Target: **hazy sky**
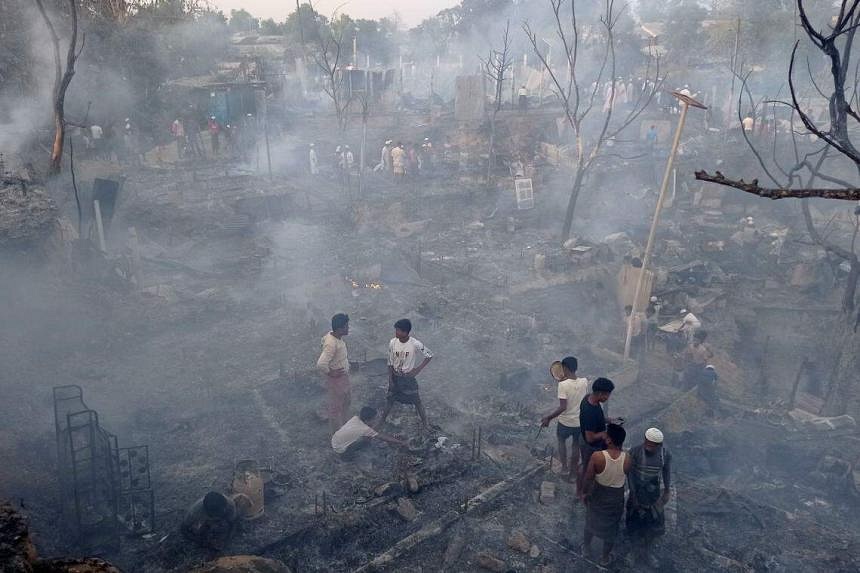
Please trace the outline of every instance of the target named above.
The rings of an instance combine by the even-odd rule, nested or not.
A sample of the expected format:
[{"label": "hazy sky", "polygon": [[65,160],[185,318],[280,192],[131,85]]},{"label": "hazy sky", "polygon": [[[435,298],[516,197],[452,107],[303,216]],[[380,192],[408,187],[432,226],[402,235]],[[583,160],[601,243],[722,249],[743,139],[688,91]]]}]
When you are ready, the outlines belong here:
[{"label": "hazy sky", "polygon": [[[441,10],[458,4],[458,0],[405,0],[397,3],[384,0],[317,0],[312,3],[317,11],[329,17],[337,7],[343,5],[340,10],[355,18],[370,18],[375,19],[392,15],[395,9],[400,15],[404,24],[411,27],[418,24],[421,20],[434,14]],[[258,17],[275,19],[281,21],[295,9],[295,2],[291,0],[213,0],[213,4],[224,11],[228,16],[231,9],[243,8]]]}]

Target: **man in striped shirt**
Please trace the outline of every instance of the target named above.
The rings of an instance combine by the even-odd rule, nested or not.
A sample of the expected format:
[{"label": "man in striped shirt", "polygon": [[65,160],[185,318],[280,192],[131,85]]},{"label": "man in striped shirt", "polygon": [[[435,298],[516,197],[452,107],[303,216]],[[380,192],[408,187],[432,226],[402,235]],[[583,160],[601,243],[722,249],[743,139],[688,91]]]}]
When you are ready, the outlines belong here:
[{"label": "man in striped shirt", "polygon": [[632,466],[628,478],[629,491],[626,523],[628,532],[634,540],[640,552],[645,552],[664,531],[664,508],[670,497],[671,479],[671,453],[663,446],[664,435],[658,428],[650,428],[646,431],[643,443],[631,449],[629,453],[632,460]]}]

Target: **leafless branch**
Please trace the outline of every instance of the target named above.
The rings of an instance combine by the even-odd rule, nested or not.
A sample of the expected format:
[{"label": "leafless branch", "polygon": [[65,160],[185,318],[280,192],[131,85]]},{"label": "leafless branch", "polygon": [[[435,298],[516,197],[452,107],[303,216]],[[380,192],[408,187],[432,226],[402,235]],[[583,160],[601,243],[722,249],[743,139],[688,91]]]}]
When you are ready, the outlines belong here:
[{"label": "leafless branch", "polygon": [[721,172],[717,171],[712,175],[704,171],[696,171],[695,176],[697,180],[715,183],[726,186],[732,187],[757,196],[769,199],[802,198],[809,198],[813,197],[851,201],[860,200],[860,188],[809,188],[801,189],[779,188],[764,188],[759,186],[757,178],[748,184],[743,179],[737,180],[726,178]]}]

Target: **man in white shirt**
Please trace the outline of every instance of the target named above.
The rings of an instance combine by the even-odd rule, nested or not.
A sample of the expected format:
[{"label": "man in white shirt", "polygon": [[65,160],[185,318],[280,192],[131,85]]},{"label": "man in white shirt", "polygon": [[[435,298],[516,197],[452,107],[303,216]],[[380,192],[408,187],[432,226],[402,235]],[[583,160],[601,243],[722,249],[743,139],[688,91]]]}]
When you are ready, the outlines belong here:
[{"label": "man in white shirt", "polygon": [[410,336],[412,326],[410,319],[399,319],[395,324],[395,337],[389,342],[389,356],[388,360],[389,376],[389,387],[386,405],[383,411],[380,424],[384,423],[394,403],[411,404],[415,406],[425,432],[428,428],[426,414],[420,398],[416,377],[426,366],[432,358],[432,353],[418,340]]},{"label": "man in white shirt", "polygon": [[344,154],[345,162],[345,166],[347,170],[351,171],[354,166],[354,157],[353,153],[350,149],[349,145],[346,145]]},{"label": "man in white shirt", "polygon": [[[541,427],[547,427],[552,419],[558,418],[556,434],[558,442],[559,459],[562,466],[562,472],[571,476],[575,475],[579,476],[579,448],[578,437],[581,433],[579,417],[581,402],[588,392],[588,383],[586,378],[578,378],[576,374],[578,366],[578,360],[571,355],[561,360],[565,378],[558,382],[558,392],[559,406],[552,412],[541,419]],[[573,438],[570,456],[568,459],[566,443],[569,438]]]},{"label": "man in white shirt", "polygon": [[318,159],[314,144],[312,142],[309,147],[309,170],[311,175],[319,175]]},{"label": "man in white shirt", "polygon": [[695,333],[701,328],[702,324],[700,320],[691,312],[688,312],[687,309],[682,309],[680,313],[682,317],[682,323],[679,328],[679,332],[682,332],[685,336],[688,343],[692,343]]},{"label": "man in white shirt", "polygon": [[342,426],[346,419],[351,399],[350,394],[349,365],[346,346],[342,338],[349,334],[349,315],[339,313],[332,317],[331,324],[332,330],[322,338],[322,351],[317,363],[317,369],[326,377],[327,401],[327,413],[332,434]]},{"label": "man in white shirt", "polygon": [[378,439],[399,446],[406,446],[405,442],[378,432],[371,425],[378,414],[375,408],[364,406],[358,416],[354,416],[335,432],[331,439],[331,444],[334,451],[345,459],[351,459],[357,451],[368,444],[371,439]]},{"label": "man in white shirt", "polygon": [[381,150],[380,162],[375,166],[373,170],[374,172],[383,171],[387,172],[390,171],[390,151],[391,140],[386,140]]}]

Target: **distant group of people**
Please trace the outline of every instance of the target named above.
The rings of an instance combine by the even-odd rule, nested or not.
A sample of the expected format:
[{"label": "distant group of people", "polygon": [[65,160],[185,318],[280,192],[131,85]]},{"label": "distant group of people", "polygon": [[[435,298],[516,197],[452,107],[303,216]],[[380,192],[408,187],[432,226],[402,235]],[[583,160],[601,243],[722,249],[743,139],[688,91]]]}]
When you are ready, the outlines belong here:
[{"label": "distant group of people", "polygon": [[331,331],[322,338],[322,350],[317,362],[317,368],[325,378],[327,397],[327,414],[332,434],[331,447],[338,454],[346,459],[351,459],[372,440],[378,439],[398,446],[407,446],[401,439],[378,432],[396,403],[414,406],[425,432],[429,429],[427,417],[420,395],[417,377],[431,361],[433,355],[422,342],[411,335],[412,325],[409,319],[401,319],[394,323],[394,336],[389,343],[388,354],[388,390],[384,409],[380,417],[377,410],[369,406],[362,407],[357,415],[349,417],[351,402],[351,389],[347,348],[343,338],[349,334],[349,316],[340,312],[331,318]]},{"label": "distant group of people", "polygon": [[83,156],[108,161],[116,160],[122,162],[140,164],[142,157],[141,144],[138,129],[132,123],[130,118],[124,118],[121,129],[117,129],[113,120],[102,125],[95,123],[85,126],[77,126],[75,133],[83,144]]},{"label": "distant group of people", "polygon": [[196,119],[176,117],[169,127],[169,132],[176,146],[177,158],[182,159],[188,156],[198,158],[205,158],[207,154],[204,148],[201,132],[209,135],[210,149],[213,158],[221,157],[223,153],[247,159],[256,142],[256,121],[253,113],[247,113],[239,123],[221,123],[214,114],[207,117],[205,131],[198,126],[190,129],[186,127],[186,123],[197,124]]},{"label": "distant group of people", "polygon": [[[381,149],[378,163],[374,164],[372,168],[373,172],[390,174],[397,180],[402,180],[408,177],[416,177],[430,169],[434,163],[434,147],[429,138],[425,138],[420,145],[410,142],[405,144],[399,141],[395,143],[391,140],[386,140]],[[334,150],[332,165],[339,178],[347,182],[357,168],[355,156],[349,145],[338,145]],[[314,176],[320,174],[320,159],[315,143],[310,143],[308,147],[308,172]]]},{"label": "distant group of people", "polygon": [[[587,517],[584,533],[584,551],[589,555],[594,536],[603,541],[602,562],[608,564],[625,512],[627,530],[635,542],[637,550],[648,555],[647,549],[665,529],[665,507],[670,498],[671,478],[671,455],[664,445],[664,435],[658,428],[650,428],[645,432],[643,441],[629,451],[622,450],[626,437],[623,418],[607,418],[602,407],[610,398],[615,387],[612,381],[603,377],[598,378],[589,386],[587,378],[577,376],[578,360],[570,355],[561,361],[562,375],[558,381],[558,407],[541,419],[541,427],[547,427],[553,419],[557,419],[556,434],[562,472],[575,479],[578,497],[585,504]],[[628,493],[625,508],[625,485]]]},{"label": "distant group of people", "polygon": [[386,140],[381,150],[380,162],[374,167],[374,171],[380,171],[386,173],[392,173],[396,179],[417,176],[432,165],[433,159],[433,145],[429,138],[425,138],[420,147],[411,142],[405,144],[398,141],[395,145],[391,140]]},{"label": "distant group of people", "polygon": [[[694,313],[684,308],[679,313],[677,332],[664,334],[673,338],[667,342],[667,350],[675,356],[679,366],[679,372],[676,376],[676,385],[684,390],[696,390],[708,409],[713,413],[718,408],[717,385],[718,373],[712,362],[714,355],[707,343],[708,332],[702,328],[702,322]],[[640,360],[644,354],[654,348],[660,331],[659,316],[661,305],[657,297],[652,295],[644,312],[638,311],[634,314],[632,305],[625,306],[624,326],[630,322],[631,344],[631,355]]]},{"label": "distant group of people", "polygon": [[[337,145],[333,153],[331,160],[331,166],[343,184],[348,184],[353,173],[356,168],[356,160],[353,152],[349,145]],[[320,158],[315,144],[311,142],[308,146],[308,173],[313,176],[317,176],[321,173],[320,164]]]},{"label": "distant group of people", "polygon": [[[363,406],[355,416],[349,416],[351,405],[350,369],[347,348],[343,339],[349,334],[349,315],[338,313],[331,318],[331,331],[322,338],[322,350],[317,362],[317,368],[325,377],[327,414],[331,430],[331,448],[342,460],[353,461],[361,450],[376,440],[386,442],[398,447],[407,447],[407,442],[379,431],[396,403],[413,405],[425,430],[429,427],[427,417],[420,395],[417,377],[432,359],[432,353],[417,339],[411,336],[412,325],[408,319],[399,319],[394,326],[394,336],[389,343],[388,354],[389,386],[384,409],[380,416],[375,407]],[[204,547],[217,550],[225,549],[239,520],[250,515],[253,508],[248,495],[240,494],[227,495],[211,490],[188,509],[180,527],[185,537]]]}]

